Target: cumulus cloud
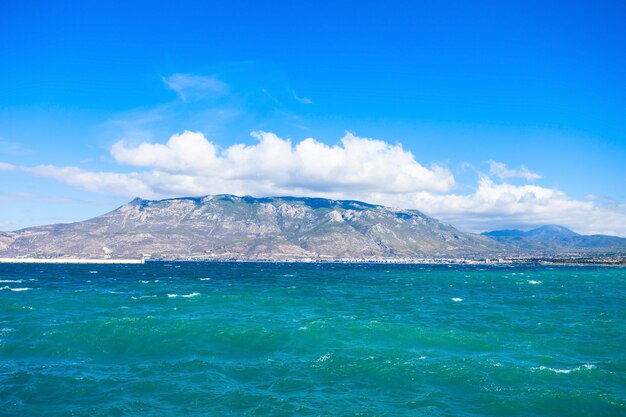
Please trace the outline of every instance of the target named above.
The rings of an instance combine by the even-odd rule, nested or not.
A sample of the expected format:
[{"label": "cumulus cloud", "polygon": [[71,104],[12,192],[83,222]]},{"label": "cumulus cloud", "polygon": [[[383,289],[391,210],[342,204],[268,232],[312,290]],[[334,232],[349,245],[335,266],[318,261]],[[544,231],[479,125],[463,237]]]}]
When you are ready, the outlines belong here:
[{"label": "cumulus cloud", "polygon": [[492,160],[489,160],[488,162],[490,169],[490,175],[495,176],[501,179],[514,178],[522,178],[528,180],[536,180],[541,178],[541,175],[538,174],[531,171],[525,166],[523,165],[517,170],[508,168],[506,164]]},{"label": "cumulus cloud", "polygon": [[475,191],[468,194],[446,193],[442,194],[423,192],[392,196],[380,195],[372,195],[370,200],[381,203],[386,200],[387,204],[392,204],[399,207],[414,207],[465,230],[477,232],[511,227],[528,228],[548,224],[561,224],[583,233],[600,233],[626,236],[626,205],[605,206],[592,201],[586,201],[569,198],[565,193],[557,189],[543,187],[535,185],[514,185],[506,183],[497,183],[487,176],[480,174]]},{"label": "cumulus cloud", "polygon": [[454,192],[455,178],[447,168],[439,165],[424,166],[417,161],[414,155],[400,145],[347,133],[337,144],[331,146],[309,137],[296,143],[268,132],[253,132],[256,144],[236,144],[222,150],[200,133],[187,131],[171,137],[164,143],[145,142],[135,146],[120,142],[112,146],[111,155],[117,163],[135,170],[127,173],[89,171],[76,167],[60,167],[48,165],[29,167],[0,163],[0,170],[17,170],[52,178],[87,190],[131,197],[157,198],[225,193],[256,196],[285,195],[315,196],[342,199],[356,199],[396,207],[418,209],[467,231],[481,231],[513,227],[528,227],[546,224],[561,224],[583,233],[602,233],[626,236],[626,204],[608,206],[590,198],[582,200],[572,199],[560,190],[532,184],[518,185],[508,183],[503,179],[515,176],[535,180],[538,175],[526,170],[512,170],[497,162],[489,175],[479,173],[475,189],[467,194]]},{"label": "cumulus cloud", "polygon": [[116,143],[110,151],[114,159],[121,164],[150,168],[162,175],[176,175],[206,180],[205,191],[211,191],[211,184],[248,181],[255,190],[261,181],[278,190],[299,189],[313,191],[369,190],[375,192],[398,193],[420,191],[446,191],[454,186],[454,177],[447,168],[437,165],[425,167],[417,162],[413,154],[407,151],[400,144],[394,145],[380,140],[358,137],[348,132],[337,145],[330,146],[309,137],[295,144],[270,132],[253,132],[252,136],[259,141],[254,145],[236,144],[221,151],[200,133],[186,132],[172,136],[165,144],[155,143],[144,143],[131,148],[123,142]]},{"label": "cumulus cloud", "polygon": [[183,101],[203,98],[209,95],[220,96],[227,94],[229,90],[229,86],[217,78],[209,76],[202,76],[190,74],[184,74],[180,73],[171,75],[167,77],[162,77],[163,82],[171,89],[176,92]]}]

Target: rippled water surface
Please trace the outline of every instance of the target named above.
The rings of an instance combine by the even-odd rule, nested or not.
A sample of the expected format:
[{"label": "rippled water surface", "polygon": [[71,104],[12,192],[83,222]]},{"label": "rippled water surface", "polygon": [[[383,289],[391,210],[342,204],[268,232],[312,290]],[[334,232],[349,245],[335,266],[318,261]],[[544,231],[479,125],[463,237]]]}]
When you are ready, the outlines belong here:
[{"label": "rippled water surface", "polygon": [[626,268],[507,266],[503,267],[382,265],[197,263],[154,262],[141,265],[0,265],[0,416],[182,416],[186,415],[437,416],[626,416]]}]

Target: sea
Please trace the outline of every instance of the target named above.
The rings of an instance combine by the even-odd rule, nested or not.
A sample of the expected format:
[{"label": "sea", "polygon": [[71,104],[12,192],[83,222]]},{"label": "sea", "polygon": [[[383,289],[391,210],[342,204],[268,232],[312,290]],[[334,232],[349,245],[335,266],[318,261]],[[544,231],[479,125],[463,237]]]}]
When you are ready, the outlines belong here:
[{"label": "sea", "polygon": [[505,265],[501,266],[202,262],[148,262],[142,265],[56,265],[0,264],[0,416],[578,416],[626,416],[626,269],[622,267]]}]

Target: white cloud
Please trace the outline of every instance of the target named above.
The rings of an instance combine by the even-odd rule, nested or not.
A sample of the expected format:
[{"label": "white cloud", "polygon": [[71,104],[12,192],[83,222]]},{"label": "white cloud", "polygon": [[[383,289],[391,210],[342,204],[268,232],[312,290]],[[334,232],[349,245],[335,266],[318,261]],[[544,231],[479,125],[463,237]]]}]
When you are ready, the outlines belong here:
[{"label": "white cloud", "polygon": [[[438,194],[423,192],[394,196],[393,204],[402,207],[414,207],[465,230],[478,232],[503,228],[517,227],[525,228],[547,224],[557,224],[564,225],[582,233],[602,233],[626,236],[626,205],[604,206],[595,202],[572,199],[560,190],[533,185],[514,185],[506,183],[497,184],[486,176],[480,175],[475,192],[466,195],[454,194]],[[382,202],[387,196],[372,196],[372,200]]]},{"label": "white cloud", "polygon": [[178,73],[167,77],[162,77],[163,82],[171,89],[175,91],[184,102],[193,99],[198,99],[210,96],[221,96],[229,93],[229,86],[217,78],[209,76],[202,76],[190,74],[182,74]]},{"label": "white cloud", "polygon": [[77,167],[58,167],[50,165],[42,165],[34,167],[25,167],[20,170],[42,176],[53,178],[70,185],[77,186],[86,190],[95,192],[102,191],[113,194],[126,196],[147,194],[148,195],[154,195],[138,173],[123,174],[125,173],[99,172],[88,171]]},{"label": "white cloud", "polygon": [[292,95],[295,100],[303,104],[314,104],[314,102],[309,98],[305,97],[301,97],[297,95],[295,91],[292,91]]},{"label": "white cloud", "polygon": [[[454,178],[448,169],[437,165],[427,168],[418,163],[410,152],[403,149],[401,145],[392,145],[383,141],[360,137],[347,133],[337,145],[329,146],[310,137],[295,144],[288,139],[283,139],[270,132],[253,132],[252,136],[260,141],[255,145],[236,144],[221,151],[200,133],[185,132],[172,136],[165,144],[143,143],[135,147],[129,147],[123,142],[115,143],[111,152],[115,160],[122,164],[151,168],[162,176],[175,175],[179,178],[186,178],[185,182],[204,181],[206,192],[215,192],[215,185],[222,183],[227,187],[229,182],[249,183],[249,189],[258,189],[258,183],[266,183],[268,191],[277,190],[341,191],[348,189],[393,193],[420,191],[446,191],[454,186]],[[227,188],[220,192],[229,192]]]},{"label": "white cloud", "polygon": [[[222,150],[199,133],[185,131],[172,137],[165,143],[142,143],[134,147],[120,141],[111,148],[112,157],[121,165],[135,167],[136,171],[128,173],[94,172],[75,167],[38,166],[26,168],[0,162],[0,170],[17,170],[48,177],[88,190],[130,197],[157,198],[225,193],[256,196],[291,195],[354,199],[403,208],[416,208],[465,230],[476,232],[511,227],[528,227],[546,224],[561,224],[583,233],[602,233],[626,236],[626,205],[614,204],[610,206],[589,198],[582,200],[572,199],[560,190],[532,184],[518,185],[495,181],[489,176],[479,173],[475,190],[467,194],[454,193],[455,178],[447,168],[437,165],[426,167],[416,161],[414,155],[398,144],[394,145],[380,140],[360,137],[347,133],[336,145],[327,145],[310,137],[296,143],[268,132],[256,132],[252,134],[259,142],[253,145],[236,144]],[[530,179],[537,178],[521,169],[516,171],[496,162],[490,174],[502,178],[520,176]]]},{"label": "white cloud", "polygon": [[30,150],[26,148],[23,144],[15,141],[3,140],[3,138],[0,138],[0,154],[9,155],[24,155],[30,153]]},{"label": "white cloud", "polygon": [[18,169],[18,167],[12,164],[0,162],[0,171],[14,171]]},{"label": "white cloud", "polygon": [[501,179],[514,178],[522,178],[528,180],[536,180],[541,178],[542,176],[529,170],[526,166],[522,165],[519,170],[509,169],[506,164],[490,160],[489,159],[488,163],[490,167],[490,175],[495,176]]}]

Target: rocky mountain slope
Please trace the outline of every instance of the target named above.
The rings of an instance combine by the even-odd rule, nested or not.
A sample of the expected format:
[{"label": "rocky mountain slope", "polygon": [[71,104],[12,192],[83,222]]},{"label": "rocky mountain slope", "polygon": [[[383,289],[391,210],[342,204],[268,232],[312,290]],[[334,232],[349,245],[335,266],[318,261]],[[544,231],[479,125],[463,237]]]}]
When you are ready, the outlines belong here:
[{"label": "rocky mountain slope", "polygon": [[626,238],[603,235],[581,235],[565,227],[556,225],[546,225],[525,232],[520,230],[503,230],[487,232],[481,234],[495,240],[507,246],[510,250],[534,253],[584,253],[588,254],[603,253],[626,253]]},{"label": "rocky mountain slope", "polygon": [[357,258],[362,259],[481,256],[502,251],[504,246],[488,237],[461,232],[415,210],[400,210],[354,201],[342,201],[314,198],[277,197],[267,198],[239,197],[228,194],[195,198],[183,198],[154,201],[136,199],[107,214],[81,222],[29,228],[13,232],[0,233],[0,257],[35,257],[136,258],[146,254],[158,259],[232,259],[253,260],[344,259]]}]

